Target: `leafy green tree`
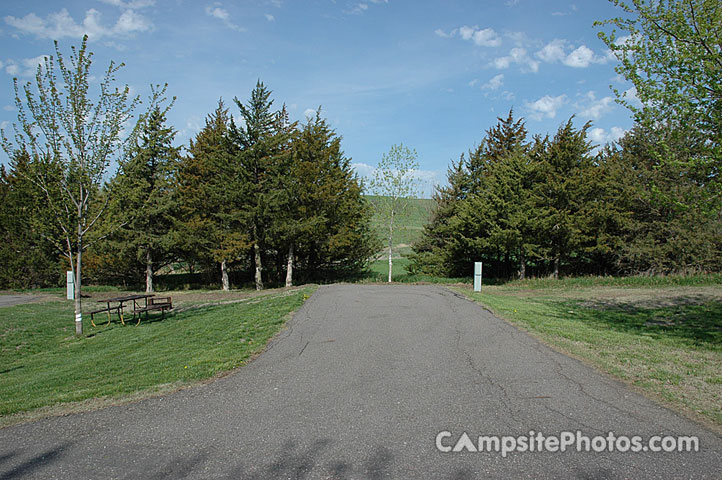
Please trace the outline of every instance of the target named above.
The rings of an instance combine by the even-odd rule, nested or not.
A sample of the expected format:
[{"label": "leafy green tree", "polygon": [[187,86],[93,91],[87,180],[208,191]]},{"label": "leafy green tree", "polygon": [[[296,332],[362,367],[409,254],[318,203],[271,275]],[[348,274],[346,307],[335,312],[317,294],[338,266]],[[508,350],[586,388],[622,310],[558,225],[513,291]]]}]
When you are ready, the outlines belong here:
[{"label": "leafy green tree", "polygon": [[[89,247],[88,237],[105,211],[105,204],[98,202],[100,188],[110,162],[122,146],[123,126],[131,117],[138,100],[131,98],[127,85],[121,88],[115,87],[115,75],[122,66],[111,62],[99,84],[99,98],[94,102],[90,97],[90,83],[92,55],[87,49],[87,35],[78,50],[73,46],[69,64],[64,59],[55,41],[56,57],[48,56],[38,68],[34,86],[30,81],[21,88],[15,78],[15,101],[18,111],[18,123],[14,125],[14,143],[2,132],[3,149],[11,158],[19,152],[26,152],[34,166],[29,172],[28,178],[45,197],[53,221],[46,236],[70,263],[75,279],[75,318],[76,334],[82,334],[81,288],[82,284],[82,254]],[[62,236],[52,236],[56,229],[62,231]]]},{"label": "leafy green tree", "polygon": [[293,163],[285,185],[291,196],[284,213],[275,224],[274,236],[280,240],[279,248],[287,248],[286,286],[293,284],[294,263],[300,266],[300,275],[309,279],[328,279],[348,276],[358,272],[366,266],[368,260],[378,249],[376,238],[370,228],[371,213],[362,195],[362,186],[341,148],[341,139],[322,117],[319,109],[314,117],[309,119],[293,137]]},{"label": "leafy green tree", "polygon": [[[36,167],[26,152],[18,152],[9,162],[9,170],[0,165],[0,203],[3,207],[0,211],[0,263],[3,267],[0,271],[0,288],[26,288],[54,286],[59,284],[66,265],[62,260],[49,238],[57,238],[62,235],[61,231],[50,232],[47,228],[53,225],[53,218],[44,195],[29,178],[35,175],[32,169]],[[54,196],[60,192],[53,190]]]},{"label": "leafy green tree", "polygon": [[248,229],[250,243],[253,249],[254,278],[257,291],[263,289],[263,253],[270,242],[269,234],[275,218],[287,204],[288,194],[283,185],[283,181],[289,170],[292,156],[290,142],[295,125],[288,124],[285,109],[273,111],[271,93],[259,79],[246,105],[236,98],[234,100],[240,111],[243,124],[237,126],[232,117],[229,131],[229,135],[236,148],[236,160],[229,175],[239,187],[233,191],[234,202]]},{"label": "leafy green tree", "polygon": [[[720,203],[720,187],[719,174],[722,167],[722,83],[719,78],[722,67],[722,46],[719,27],[722,23],[722,4],[717,0],[634,0],[627,2],[611,0],[625,12],[624,16],[596,23],[596,25],[613,28],[609,33],[600,31],[599,35],[620,62],[615,69],[634,85],[642,106],[636,105],[624,93],[616,92],[620,101],[632,110],[638,123],[651,130],[662,125],[666,134],[657,145],[650,146],[652,154],[669,163],[686,161],[686,174],[708,185],[707,198],[713,203],[715,213]],[[674,157],[668,145],[684,141],[695,154],[685,159]]]},{"label": "leafy green tree", "polygon": [[220,99],[218,106],[214,112],[207,117],[204,127],[190,143],[189,154],[183,158],[178,170],[178,190],[181,212],[181,250],[189,262],[214,263],[220,266],[222,290],[230,290],[229,271],[230,264],[241,257],[250,246],[245,226],[232,198],[232,192],[237,190],[234,184],[234,176],[229,174],[232,170],[234,160],[233,147],[228,137],[230,115]]},{"label": "leafy green tree", "polygon": [[530,212],[525,204],[529,195],[531,165],[527,157],[528,146],[527,133],[523,119],[515,119],[511,109],[506,118],[499,118],[495,126],[487,130],[482,142],[450,168],[448,174],[449,186],[438,189],[435,195],[437,206],[430,225],[426,228],[421,241],[414,246],[411,270],[454,276],[466,275],[474,261],[484,261],[496,275],[503,276],[508,274],[513,261],[517,262],[519,275],[525,272],[527,256],[535,251],[535,244],[527,233],[529,227],[526,218]]},{"label": "leafy green tree", "polygon": [[[599,157],[600,164],[611,170],[607,176],[614,185],[614,199],[609,202],[623,214],[614,231],[619,231],[613,257],[620,272],[630,274],[650,274],[691,273],[718,271],[722,268],[722,219],[719,214],[711,215],[703,209],[704,186],[685,175],[684,162],[678,163],[661,162],[653,153],[651,145],[657,144],[660,137],[669,138],[659,126],[653,130],[637,125],[622,138],[617,145],[605,149]],[[682,158],[689,153],[685,144],[669,145],[675,156]]]},{"label": "leafy green tree", "polygon": [[149,111],[138,123],[138,134],[129,150],[127,158],[121,161],[119,173],[112,185],[114,195],[113,208],[115,215],[123,220],[123,225],[116,236],[123,245],[123,250],[130,252],[145,269],[146,292],[154,292],[153,277],[155,271],[173,259],[175,217],[178,211],[175,179],[179,158],[179,148],[172,146],[176,133],[173,128],[166,125],[166,116],[175,99],[164,107],[166,86],[153,88]]},{"label": "leafy green tree", "polygon": [[388,261],[389,267],[388,282],[392,282],[392,274],[393,236],[399,220],[408,214],[410,199],[417,197],[418,187],[418,182],[414,176],[414,172],[418,170],[417,153],[401,144],[391,146],[388,153],[384,153],[374,172],[374,176],[370,183],[370,192],[377,196],[372,202],[381,219],[383,227],[386,231],[386,235],[388,243]]},{"label": "leafy green tree", "polygon": [[538,230],[543,239],[539,254],[552,261],[554,278],[558,278],[561,263],[575,253],[586,240],[585,235],[589,232],[585,224],[587,217],[583,214],[585,202],[589,200],[589,189],[585,183],[588,179],[593,178],[592,159],[589,154],[592,148],[586,137],[586,132],[591,125],[587,123],[580,130],[575,129],[571,117],[566,123],[560,126],[556,134],[544,151],[536,168],[537,172],[534,192],[536,199],[535,209],[538,220]]}]

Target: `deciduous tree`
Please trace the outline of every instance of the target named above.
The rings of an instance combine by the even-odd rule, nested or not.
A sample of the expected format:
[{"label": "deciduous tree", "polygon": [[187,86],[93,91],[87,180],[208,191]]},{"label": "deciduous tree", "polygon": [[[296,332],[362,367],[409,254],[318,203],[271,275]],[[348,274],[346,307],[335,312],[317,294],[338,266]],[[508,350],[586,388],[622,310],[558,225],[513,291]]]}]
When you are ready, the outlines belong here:
[{"label": "deciduous tree", "polygon": [[86,241],[105,210],[105,204],[98,204],[99,190],[110,162],[123,145],[123,126],[131,117],[138,98],[131,98],[128,86],[116,87],[115,75],[122,66],[111,62],[99,84],[97,101],[92,100],[90,86],[92,55],[87,49],[88,36],[84,36],[80,48],[73,47],[68,63],[55,42],[56,56],[45,57],[44,61],[38,68],[34,83],[28,82],[21,88],[15,78],[15,101],[18,112],[18,123],[14,125],[14,143],[2,132],[3,148],[10,157],[22,152],[27,153],[34,166],[28,177],[47,200],[53,226],[63,232],[61,237],[47,236],[70,263],[75,280],[75,334],[82,334],[81,288],[82,284],[82,254],[89,245]]}]

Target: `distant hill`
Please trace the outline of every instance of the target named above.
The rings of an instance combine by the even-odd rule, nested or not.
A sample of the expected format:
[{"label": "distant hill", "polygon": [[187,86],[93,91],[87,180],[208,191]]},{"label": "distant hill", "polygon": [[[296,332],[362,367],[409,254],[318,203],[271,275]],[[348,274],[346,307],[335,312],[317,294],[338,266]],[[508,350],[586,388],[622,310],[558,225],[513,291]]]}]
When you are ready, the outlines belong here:
[{"label": "distant hill", "polygon": [[[400,219],[399,223],[395,229],[394,234],[394,258],[411,252],[410,246],[421,237],[424,225],[429,222],[435,203],[432,199],[412,199],[408,215]],[[372,220],[372,225],[380,239],[381,239],[385,248],[387,244],[387,232],[381,220],[375,214]],[[378,197],[369,195],[365,197],[371,202]]]}]

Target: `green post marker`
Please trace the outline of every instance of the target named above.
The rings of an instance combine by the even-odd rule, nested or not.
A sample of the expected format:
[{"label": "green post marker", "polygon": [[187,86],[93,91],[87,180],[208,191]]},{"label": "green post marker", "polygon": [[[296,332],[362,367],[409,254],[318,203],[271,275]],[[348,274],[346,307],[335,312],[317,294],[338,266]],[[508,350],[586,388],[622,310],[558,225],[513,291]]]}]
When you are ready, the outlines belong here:
[{"label": "green post marker", "polygon": [[482,262],[475,262],[474,267],[474,292],[481,292],[482,278]]}]

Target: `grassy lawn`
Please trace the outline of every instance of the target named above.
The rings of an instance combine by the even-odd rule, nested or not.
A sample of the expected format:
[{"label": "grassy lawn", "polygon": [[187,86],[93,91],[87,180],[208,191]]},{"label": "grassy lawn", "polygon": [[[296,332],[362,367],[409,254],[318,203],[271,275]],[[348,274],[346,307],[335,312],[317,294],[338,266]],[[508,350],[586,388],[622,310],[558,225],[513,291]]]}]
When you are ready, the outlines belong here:
[{"label": "grassy lawn", "polygon": [[[425,224],[429,222],[435,204],[433,200],[429,199],[411,199],[409,208],[407,214],[398,218],[395,227],[394,232],[393,251],[394,257],[398,256],[402,256],[412,252],[411,245],[420,238]],[[387,248],[388,236],[387,228],[382,219],[375,213],[372,219],[371,224],[373,229],[381,240],[383,246]],[[372,204],[377,197],[373,196],[365,196]]]},{"label": "grassy lawn", "polygon": [[233,303],[223,304],[223,295],[198,293],[183,300],[181,295],[173,296],[177,312],[160,319],[158,315],[140,323],[123,326],[116,321],[93,328],[87,316],[83,337],[77,338],[74,334],[72,302],[52,298],[44,302],[0,309],[0,424],[13,422],[9,415],[75,402],[101,398],[121,399],[125,397],[172,390],[238,367],[264,348],[268,340],[279,332],[290,313],[299,308],[316,288],[310,286],[288,291],[279,291],[259,296],[245,294],[246,298],[229,297]]},{"label": "grassy lawn", "polygon": [[[447,284],[469,284],[473,281],[469,278],[447,278],[421,274],[415,275],[409,274],[406,268],[410,261],[406,258],[393,258],[393,264],[392,281],[402,283],[424,283]],[[370,266],[370,273],[361,281],[362,283],[375,282],[388,282],[388,257],[375,261]]]},{"label": "grassy lawn", "polygon": [[668,405],[705,421],[720,430],[722,426],[722,286],[718,277],[707,277],[646,279],[642,278],[608,279],[533,280],[497,286],[484,286],[482,293],[474,293],[468,288],[456,288],[486,306],[496,314],[526,330],[552,347],[584,360],[650,394]]}]

